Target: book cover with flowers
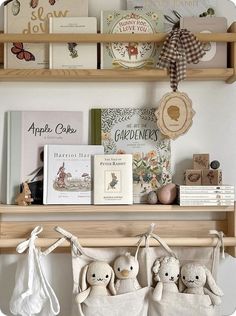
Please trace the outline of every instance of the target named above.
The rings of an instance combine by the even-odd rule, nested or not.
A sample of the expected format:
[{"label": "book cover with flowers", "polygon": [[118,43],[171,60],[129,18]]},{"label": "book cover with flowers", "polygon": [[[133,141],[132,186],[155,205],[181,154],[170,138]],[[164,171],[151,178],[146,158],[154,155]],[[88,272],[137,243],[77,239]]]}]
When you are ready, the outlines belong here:
[{"label": "book cover with flowers", "polygon": [[91,140],[92,144],[103,145],[105,154],[133,154],[133,185],[134,203],[147,203],[147,194],[151,191],[156,190],[161,186],[171,182],[170,161],[171,156],[170,141],[162,135],[156,124],[155,109],[151,108],[136,109],[128,108],[110,108],[106,109],[92,109],[91,114]]},{"label": "book cover with flowers", "polygon": [[[118,68],[144,68],[142,67],[155,68],[160,51],[160,44],[151,42],[140,43],[136,42],[123,43],[119,42],[112,43],[107,43],[101,44],[101,69]],[[101,16],[101,33],[116,34],[135,34],[139,33],[146,34],[153,34],[159,32],[163,32],[164,27],[163,22],[163,16],[160,12],[151,10],[146,12],[140,12],[125,10],[118,10],[116,11],[102,11]]]}]

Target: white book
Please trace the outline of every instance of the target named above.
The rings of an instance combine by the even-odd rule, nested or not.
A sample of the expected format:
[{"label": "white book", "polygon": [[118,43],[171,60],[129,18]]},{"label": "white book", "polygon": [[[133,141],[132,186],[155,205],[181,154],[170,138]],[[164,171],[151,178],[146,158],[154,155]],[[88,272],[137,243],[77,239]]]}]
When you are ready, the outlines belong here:
[{"label": "white book", "polygon": [[43,204],[93,204],[92,195],[93,173],[93,156],[96,154],[103,154],[104,150],[103,146],[97,145],[46,145],[44,148],[44,176],[43,199]]},{"label": "white book", "polygon": [[222,190],[229,190],[234,191],[234,185],[199,185],[194,186],[182,185],[178,185],[177,188],[181,191],[189,191],[187,192],[194,191],[202,191],[217,190],[221,191]]},{"label": "white book", "polygon": [[[50,43],[50,52],[49,63],[50,69],[97,69],[97,43]],[[59,18],[51,17],[49,21],[49,33],[97,33],[97,19],[94,17],[65,17]]]},{"label": "white book", "polygon": [[94,204],[133,204],[133,191],[132,158],[132,154],[121,154],[119,155],[95,155],[94,160]]},{"label": "white book", "polygon": [[213,194],[203,194],[199,193],[201,194],[180,194],[179,197],[181,200],[184,199],[194,199],[198,200],[205,199],[230,199],[234,200],[234,194],[223,194],[219,193]]},{"label": "white book", "polygon": [[195,201],[191,200],[193,201],[180,201],[179,204],[181,206],[232,206],[234,205],[234,201],[228,200],[230,201],[199,201]]}]

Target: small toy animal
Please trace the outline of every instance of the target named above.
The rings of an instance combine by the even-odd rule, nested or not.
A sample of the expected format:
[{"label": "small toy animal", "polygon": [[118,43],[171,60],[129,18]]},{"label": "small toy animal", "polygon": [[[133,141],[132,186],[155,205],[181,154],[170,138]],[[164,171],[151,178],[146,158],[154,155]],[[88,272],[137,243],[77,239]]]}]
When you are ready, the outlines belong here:
[{"label": "small toy animal", "polygon": [[[87,297],[100,296],[115,295],[116,293],[114,285],[114,271],[108,263],[100,261],[94,261],[84,267],[82,274],[82,278],[81,291],[76,297],[76,302],[80,304],[85,301]],[[107,288],[108,285],[108,290]]]},{"label": "small toy animal", "polygon": [[141,287],[137,279],[137,277],[139,270],[139,263],[136,257],[130,255],[132,254],[128,253],[124,254],[126,255],[122,255],[117,258],[116,259],[114,263],[114,268],[115,274],[117,279],[115,283],[115,287],[117,294],[121,294],[135,291],[141,288]]},{"label": "small toy animal", "polygon": [[163,291],[165,291],[177,293],[179,292],[178,288],[176,284],[179,278],[180,269],[180,265],[179,260],[174,257],[166,256],[155,261],[152,269],[155,275],[154,279],[158,282],[153,292],[153,300],[159,302],[162,298]]},{"label": "small toy animal", "polygon": [[181,271],[180,290],[185,293],[203,295],[205,294],[209,296],[212,302],[212,305],[221,305],[221,296],[223,296],[223,292],[221,290],[217,285],[210,271],[203,265],[195,263],[189,263],[182,265]]},{"label": "small toy animal", "polygon": [[33,203],[33,198],[31,196],[31,192],[27,183],[27,182],[22,183],[23,189],[21,193],[19,193],[15,201],[19,206],[24,206],[31,205],[32,201]]}]

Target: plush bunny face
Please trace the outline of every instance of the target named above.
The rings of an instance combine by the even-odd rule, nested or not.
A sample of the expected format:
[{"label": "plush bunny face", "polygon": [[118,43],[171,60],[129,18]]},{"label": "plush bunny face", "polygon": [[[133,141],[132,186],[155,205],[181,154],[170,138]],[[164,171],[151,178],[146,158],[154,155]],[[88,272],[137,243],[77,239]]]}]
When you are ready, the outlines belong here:
[{"label": "plush bunny face", "polygon": [[137,275],[139,271],[139,264],[137,259],[129,254],[128,252],[127,254],[120,256],[115,260],[114,265],[114,270],[117,278],[120,279],[129,279],[136,278]]},{"label": "plush bunny face", "polygon": [[179,260],[173,257],[162,257],[164,258],[157,259],[154,264],[153,269],[154,274],[155,272],[155,279],[156,281],[160,281],[164,283],[176,283],[179,277],[180,269],[180,265]]},{"label": "plush bunny face", "polygon": [[112,273],[113,273],[112,269],[107,263],[103,262],[95,261],[97,262],[92,262],[89,266],[87,272],[87,282],[92,286],[107,286],[109,283],[112,277]]},{"label": "plush bunny face", "polygon": [[205,284],[207,279],[206,278],[206,272],[203,266],[199,264],[193,263],[188,263],[183,266],[181,270],[181,277],[182,281],[187,288],[196,288],[203,287]]}]

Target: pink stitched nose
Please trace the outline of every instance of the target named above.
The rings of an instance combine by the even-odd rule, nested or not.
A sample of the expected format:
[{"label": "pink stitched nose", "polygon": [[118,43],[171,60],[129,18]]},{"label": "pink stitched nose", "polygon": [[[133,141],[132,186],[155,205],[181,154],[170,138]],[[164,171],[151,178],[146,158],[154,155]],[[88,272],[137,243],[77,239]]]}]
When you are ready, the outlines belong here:
[{"label": "pink stitched nose", "polygon": [[127,270],[123,270],[122,269],[121,274],[123,277],[128,277],[129,275],[129,271]]}]

